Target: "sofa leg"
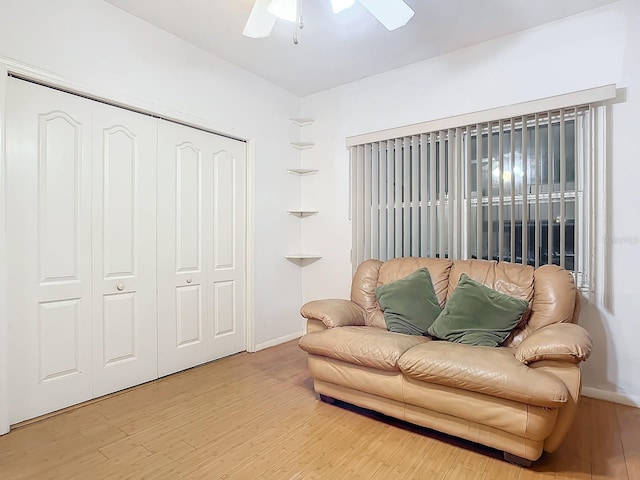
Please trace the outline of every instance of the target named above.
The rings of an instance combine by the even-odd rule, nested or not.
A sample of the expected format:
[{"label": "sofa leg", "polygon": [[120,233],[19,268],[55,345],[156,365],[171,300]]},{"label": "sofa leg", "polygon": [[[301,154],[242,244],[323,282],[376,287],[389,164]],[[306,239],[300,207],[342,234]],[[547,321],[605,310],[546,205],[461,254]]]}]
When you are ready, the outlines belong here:
[{"label": "sofa leg", "polygon": [[335,399],[331,397],[327,396],[323,394],[319,394],[319,397],[322,402],[333,405],[334,403],[335,405]]},{"label": "sofa leg", "polygon": [[532,461],[515,455],[511,454],[507,452],[503,452],[504,456],[504,460],[510,463],[518,465],[523,467],[528,468],[532,465]]}]

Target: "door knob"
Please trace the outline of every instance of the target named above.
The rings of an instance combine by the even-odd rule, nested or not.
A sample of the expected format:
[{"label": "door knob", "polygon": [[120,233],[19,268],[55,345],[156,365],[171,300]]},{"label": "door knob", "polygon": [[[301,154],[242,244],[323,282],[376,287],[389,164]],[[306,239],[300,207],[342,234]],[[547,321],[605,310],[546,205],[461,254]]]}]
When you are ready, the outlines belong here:
[{"label": "door knob", "polygon": [[191,282],[192,284],[192,280],[191,278],[187,278],[186,281],[186,282],[190,284]]},{"label": "door knob", "polygon": [[124,289],[124,284],[118,284],[116,287],[117,290],[119,291],[123,291]]}]

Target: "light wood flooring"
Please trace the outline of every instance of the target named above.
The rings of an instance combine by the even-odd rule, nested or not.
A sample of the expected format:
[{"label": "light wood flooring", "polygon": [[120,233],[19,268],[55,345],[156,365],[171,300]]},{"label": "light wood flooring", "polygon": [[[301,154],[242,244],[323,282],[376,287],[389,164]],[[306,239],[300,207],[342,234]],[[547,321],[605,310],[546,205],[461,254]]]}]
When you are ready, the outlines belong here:
[{"label": "light wood flooring", "polygon": [[503,462],[499,452],[423,429],[393,421],[356,408],[322,403],[316,399],[306,365],[306,354],[297,348],[297,342],[290,342],[255,354],[239,354],[135,388],[21,427],[0,438],[0,479],[219,479],[259,480],[320,479],[334,480],[345,479],[429,479],[519,480],[542,479],[640,479],[640,410],[586,398],[582,398],[576,422],[560,450],[553,454],[545,454],[530,470]]}]

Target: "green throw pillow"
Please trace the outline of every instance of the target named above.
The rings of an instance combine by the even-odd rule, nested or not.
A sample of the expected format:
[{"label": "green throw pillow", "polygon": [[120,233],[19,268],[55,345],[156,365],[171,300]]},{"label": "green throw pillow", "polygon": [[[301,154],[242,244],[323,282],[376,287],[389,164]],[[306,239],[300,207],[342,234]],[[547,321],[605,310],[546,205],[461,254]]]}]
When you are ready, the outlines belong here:
[{"label": "green throw pillow", "polygon": [[375,292],[382,310],[388,330],[392,332],[414,335],[424,335],[429,327],[439,315],[441,310],[429,273],[426,268],[420,268],[406,277],[378,287]]},{"label": "green throw pillow", "polygon": [[454,342],[473,345],[492,346],[499,346],[517,325],[528,306],[528,302],[495,291],[469,278],[466,274],[462,274],[456,288],[439,316],[428,330],[429,335]]}]

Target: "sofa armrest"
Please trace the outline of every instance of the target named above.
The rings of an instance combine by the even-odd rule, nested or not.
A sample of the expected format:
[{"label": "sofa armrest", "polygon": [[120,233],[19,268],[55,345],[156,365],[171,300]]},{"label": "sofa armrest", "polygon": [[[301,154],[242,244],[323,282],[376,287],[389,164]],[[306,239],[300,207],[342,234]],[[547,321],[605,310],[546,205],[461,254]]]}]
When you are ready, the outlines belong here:
[{"label": "sofa armrest", "polygon": [[344,326],[361,326],[365,325],[365,312],[363,308],[351,301],[342,299],[326,299],[322,300],[317,300],[309,302],[302,306],[300,312],[302,316],[308,319],[314,319],[322,321],[327,328],[332,328]]},{"label": "sofa armrest", "polygon": [[591,353],[592,343],[590,335],[584,328],[572,323],[556,323],[539,329],[527,336],[517,348],[514,356],[525,365],[542,360],[553,360],[569,362],[577,364],[587,359]]}]

